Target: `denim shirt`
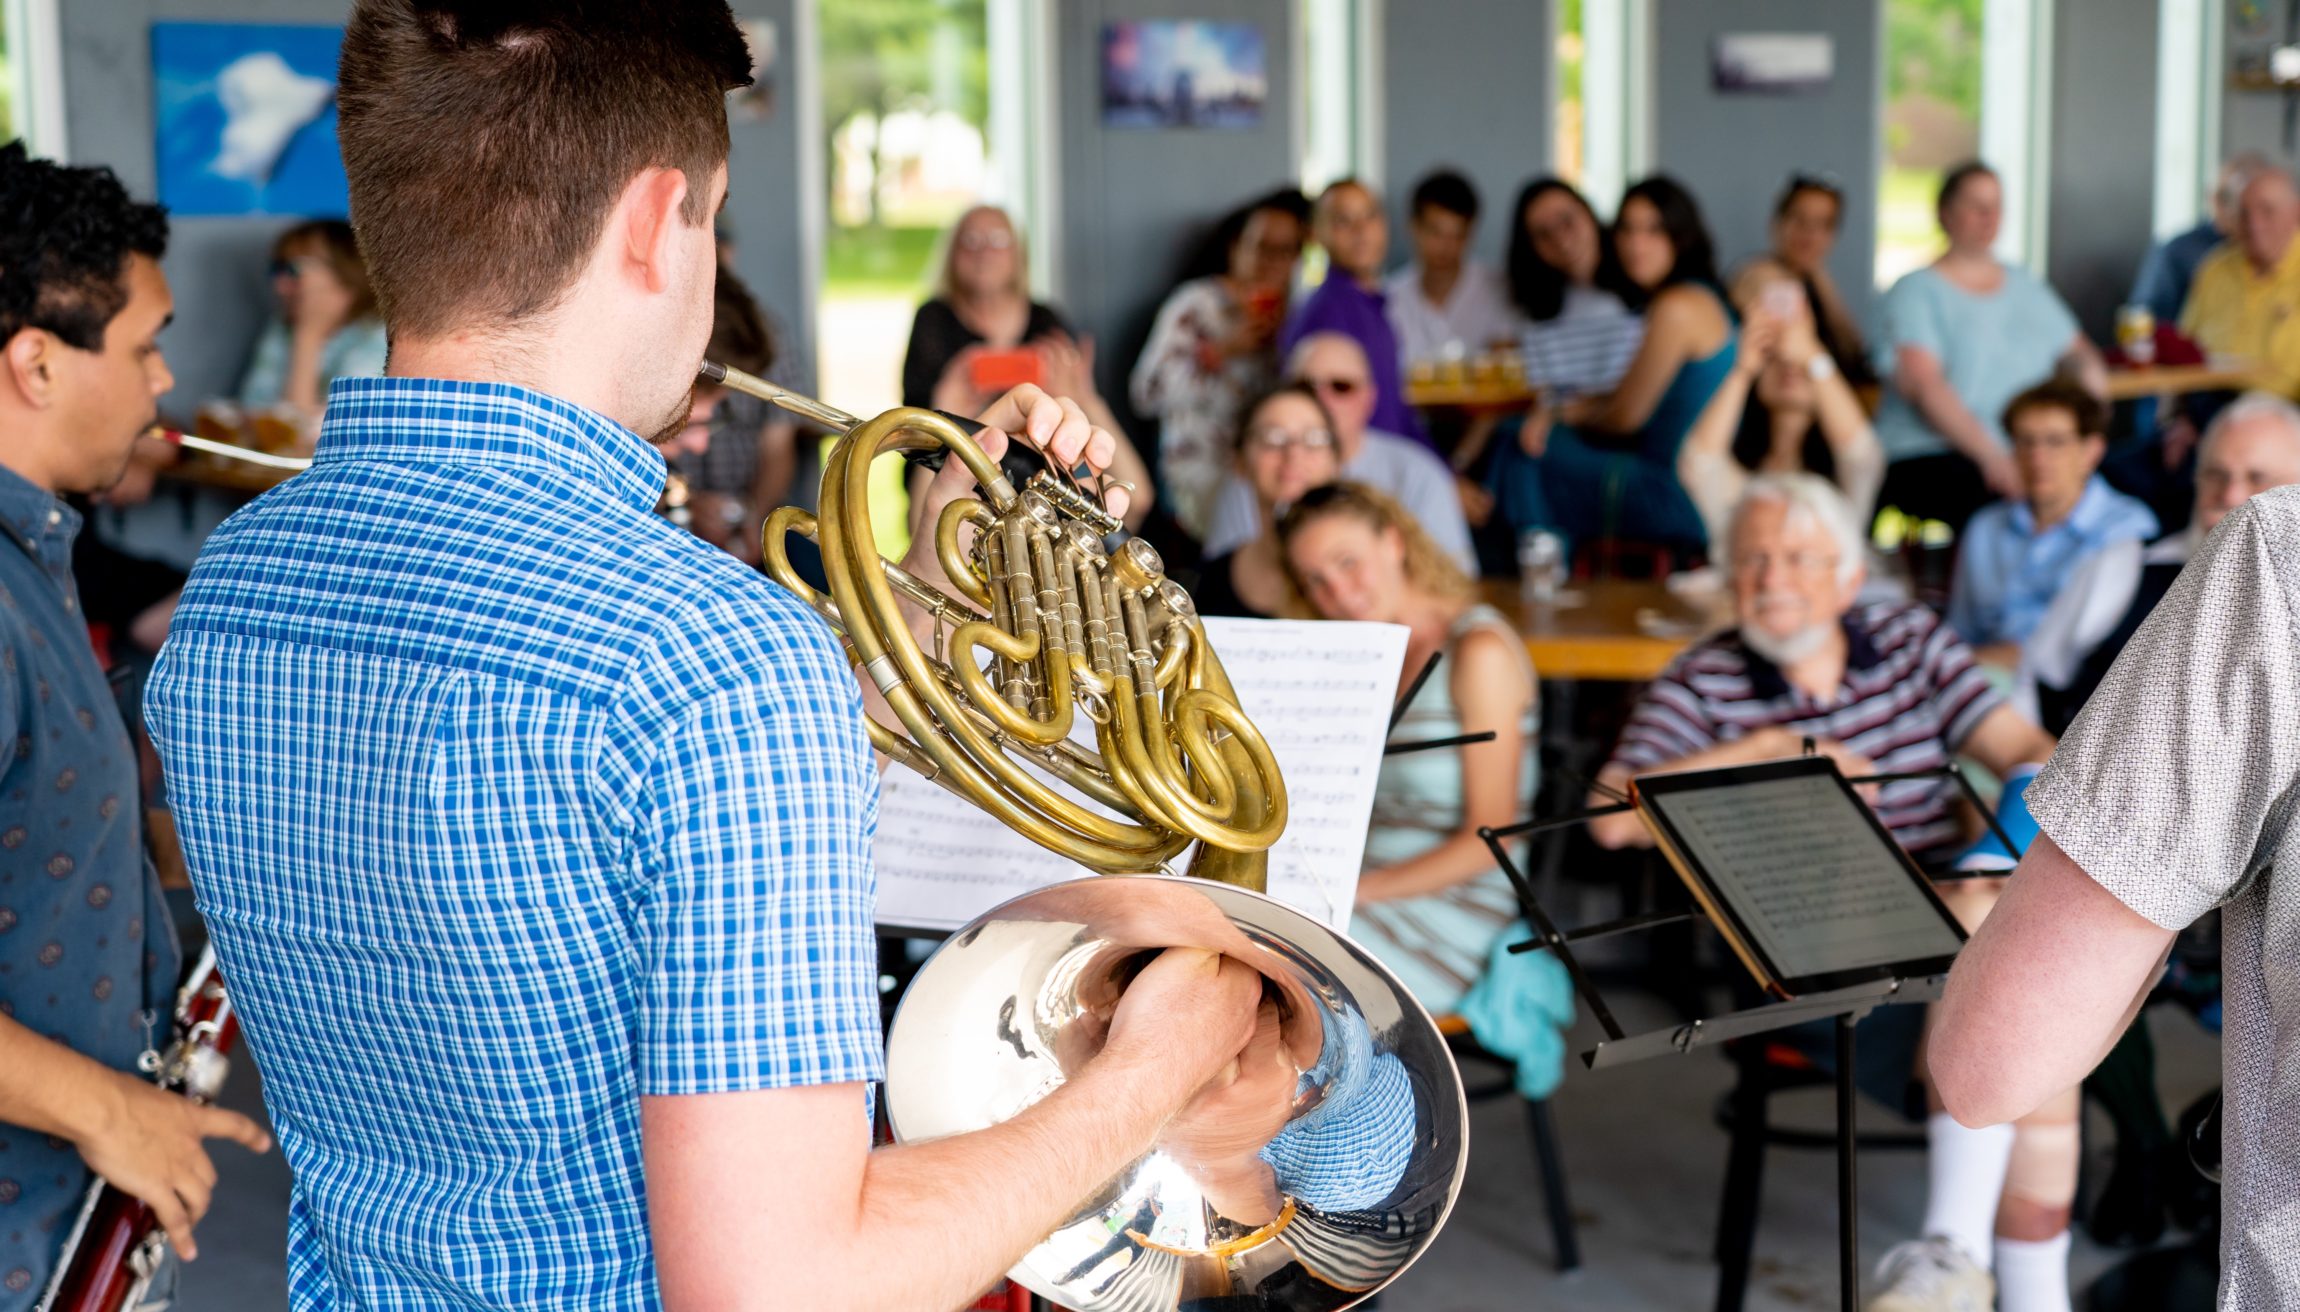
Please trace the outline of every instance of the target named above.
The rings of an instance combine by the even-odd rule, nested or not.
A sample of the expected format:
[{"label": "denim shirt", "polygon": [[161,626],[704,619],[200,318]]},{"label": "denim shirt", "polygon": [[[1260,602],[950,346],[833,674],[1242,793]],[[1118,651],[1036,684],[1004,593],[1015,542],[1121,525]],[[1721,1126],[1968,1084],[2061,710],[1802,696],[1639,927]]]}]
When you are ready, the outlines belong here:
[{"label": "denim shirt", "polygon": [[[138,1056],[156,1040],[178,963],[176,940],[142,843],[136,753],[90,645],[69,563],[81,517],[56,497],[0,467],[0,1015],[115,1069],[133,1070]],[[72,1144],[0,1123],[0,1312],[26,1310],[42,1289],[89,1176]]]}]

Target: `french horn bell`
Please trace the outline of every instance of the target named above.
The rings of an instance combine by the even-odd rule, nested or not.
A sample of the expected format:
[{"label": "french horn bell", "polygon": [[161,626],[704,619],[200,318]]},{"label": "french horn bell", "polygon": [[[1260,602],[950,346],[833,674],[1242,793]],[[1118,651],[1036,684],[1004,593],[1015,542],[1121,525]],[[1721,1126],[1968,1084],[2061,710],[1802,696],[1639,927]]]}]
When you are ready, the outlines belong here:
[{"label": "french horn bell", "polygon": [[[948,939],[917,973],[888,1034],[886,1105],[898,1141],[973,1132],[1007,1120],[1055,1089],[1096,1052],[1127,978],[1160,948],[1197,946],[1234,956],[1262,973],[1278,1022],[1270,1039],[1293,1087],[1272,1138],[1247,1152],[1165,1140],[1101,1188],[1009,1272],[1019,1284],[1076,1312],[1162,1312],[1187,1306],[1322,1312],[1354,1306],[1393,1280],[1429,1247],[1455,1202],[1466,1160],[1467,1114],[1456,1067],[1433,1020],[1389,970],[1342,934],[1266,895],[1267,852],[1287,823],[1286,789],[1269,746],[1243,710],[1185,590],[1166,577],[1157,553],[1138,538],[1105,547],[1121,527],[1095,494],[1051,467],[1017,488],[960,421],[927,409],[894,409],[866,421],[719,364],[703,365],[702,380],[759,398],[840,434],[825,459],[819,515],[786,506],[767,518],[762,547],[768,573],[825,617],[901,726],[868,725],[875,748],[1096,875],[1040,889],[991,910]],[[952,502],[930,530],[943,580],[920,579],[875,551],[867,500],[870,462],[891,451],[923,464],[963,460],[981,494]],[[789,533],[818,544],[829,591],[817,592],[790,567]],[[931,637],[917,640],[899,601],[931,616]]]}]

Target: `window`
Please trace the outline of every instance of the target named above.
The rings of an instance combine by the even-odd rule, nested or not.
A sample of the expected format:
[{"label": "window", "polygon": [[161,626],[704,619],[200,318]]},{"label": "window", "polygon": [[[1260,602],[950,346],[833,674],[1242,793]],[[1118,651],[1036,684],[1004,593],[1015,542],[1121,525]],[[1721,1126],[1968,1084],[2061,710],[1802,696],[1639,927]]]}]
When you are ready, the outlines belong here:
[{"label": "window", "polygon": [[1982,0],[1885,0],[1885,61],[1884,150],[1880,181],[1874,277],[1882,287],[1935,258],[1941,247],[1935,215],[1936,190],[1946,169],[1980,154]]},{"label": "window", "polygon": [[0,0],[0,142],[22,136],[35,154],[59,158],[64,155],[62,96],[57,20],[57,0]]},{"label": "window", "polygon": [[1375,61],[1379,43],[1371,27],[1378,17],[1377,6],[1369,0],[1300,0],[1297,10],[1300,128],[1296,149],[1301,187],[1313,197],[1333,182],[1352,176],[1378,187],[1382,180],[1379,153],[1382,77]]},{"label": "window", "polygon": [[1586,121],[1583,81],[1586,47],[1583,12],[1585,0],[1561,0],[1556,9],[1557,27],[1554,43],[1556,102],[1550,172],[1579,188],[1583,183]]}]

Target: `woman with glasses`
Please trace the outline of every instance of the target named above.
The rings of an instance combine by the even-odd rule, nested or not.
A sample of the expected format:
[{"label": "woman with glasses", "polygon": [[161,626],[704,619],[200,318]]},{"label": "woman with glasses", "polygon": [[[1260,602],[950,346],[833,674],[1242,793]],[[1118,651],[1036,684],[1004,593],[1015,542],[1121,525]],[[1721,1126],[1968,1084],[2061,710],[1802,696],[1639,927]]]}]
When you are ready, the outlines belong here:
[{"label": "woman with glasses", "polygon": [[1130,394],[1136,411],[1159,422],[1158,475],[1160,489],[1175,520],[1192,540],[1205,540],[1217,492],[1230,468],[1233,438],[1244,403],[1278,377],[1277,340],[1306,232],[1310,204],[1297,189],[1283,188],[1232,211],[1215,228],[1185,266],[1183,279],[1161,306],[1131,377]]},{"label": "woman with glasses", "polygon": [[1826,267],[1838,235],[1845,205],[1841,187],[1828,177],[1794,172],[1777,199],[1770,224],[1771,251],[1746,262],[1733,281],[1733,301],[1747,315],[1764,285],[1785,278],[1800,286],[1818,340],[1846,382],[1857,387],[1877,382],[1860,328]]},{"label": "woman with glasses", "polygon": [[[1445,556],[1395,500],[1360,483],[1342,482],[1308,491],[1285,512],[1277,531],[1290,580],[1322,618],[1399,623],[1409,630],[1401,683],[1410,682],[1435,657],[1436,666],[1396,726],[1395,739],[1420,741],[1491,732],[1490,740],[1387,757],[1381,766],[1351,935],[1400,975],[1425,1007],[1440,1013],[1461,1009],[1518,910],[1510,886],[1478,831],[1515,822],[1534,794],[1538,773],[1538,683],[1522,640],[1502,613],[1478,601],[1471,580]],[[1560,986],[1552,997],[1568,1022],[1571,1004]]]},{"label": "woman with glasses", "polygon": [[386,361],[385,329],[350,225],[340,220],[315,220],[294,225],[275,239],[270,276],[278,313],[259,338],[239,390],[238,403],[247,409],[290,408],[307,427],[314,428],[325,406],[328,386],[337,377],[382,375]]},{"label": "woman with glasses", "polygon": [[1654,176],[1626,192],[1612,231],[1612,251],[1633,308],[1645,313],[1645,334],[1618,383],[1603,392],[1586,392],[1537,407],[1496,462],[1493,476],[1506,517],[1519,532],[1540,528],[1555,530],[1572,542],[1620,540],[1695,552],[1707,541],[1702,519],[1678,480],[1677,460],[1686,435],[1734,364],[1734,323],[1718,283],[1712,242],[1693,196],[1668,177]]},{"label": "woman with glasses", "polygon": [[1888,384],[1876,426],[1890,463],[1879,503],[1921,520],[1938,520],[1960,531],[1973,513],[1994,499],[2021,497],[2021,477],[1998,418],[2015,394],[2066,370],[2097,397],[2105,392],[2105,364],[2055,290],[2025,270],[1999,261],[1993,251],[2004,211],[2001,181],[1988,166],[1973,161],[1950,171],[1941,185],[1936,210],[1949,247],[1933,264],[1902,277],[1883,301],[1883,334],[1874,348],[1874,366]]},{"label": "woman with glasses", "polygon": [[1275,617],[1291,609],[1294,599],[1277,543],[1276,525],[1286,509],[1311,490],[1333,483],[1340,475],[1340,456],[1333,418],[1313,388],[1293,381],[1264,392],[1247,410],[1238,436],[1235,460],[1239,480],[1252,491],[1261,529],[1253,539],[1204,563],[1193,597],[1201,613],[1259,618]]}]

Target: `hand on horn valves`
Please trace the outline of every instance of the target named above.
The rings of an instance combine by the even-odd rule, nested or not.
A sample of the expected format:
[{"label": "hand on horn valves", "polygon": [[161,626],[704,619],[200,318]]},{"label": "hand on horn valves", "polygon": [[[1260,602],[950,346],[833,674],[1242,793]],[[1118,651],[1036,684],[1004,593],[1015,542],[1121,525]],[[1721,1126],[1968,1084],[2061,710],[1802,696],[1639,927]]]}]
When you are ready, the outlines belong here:
[{"label": "hand on horn valves", "polygon": [[[1052,396],[1033,384],[1022,384],[998,399],[977,417],[985,427],[975,438],[994,463],[1004,454],[1008,442],[1018,437],[1051,454],[1056,464],[1066,469],[1074,468],[1082,458],[1096,477],[1105,471],[1116,454],[1117,440],[1106,430],[1094,426],[1074,400]],[[913,520],[926,528],[914,538],[902,566],[921,579],[939,585],[947,582],[934,553],[933,528],[947,503],[976,493],[976,482],[963,462],[950,458],[928,485],[922,510]],[[1122,517],[1129,503],[1127,491],[1123,486],[1112,488],[1105,505],[1113,515]]]}]

